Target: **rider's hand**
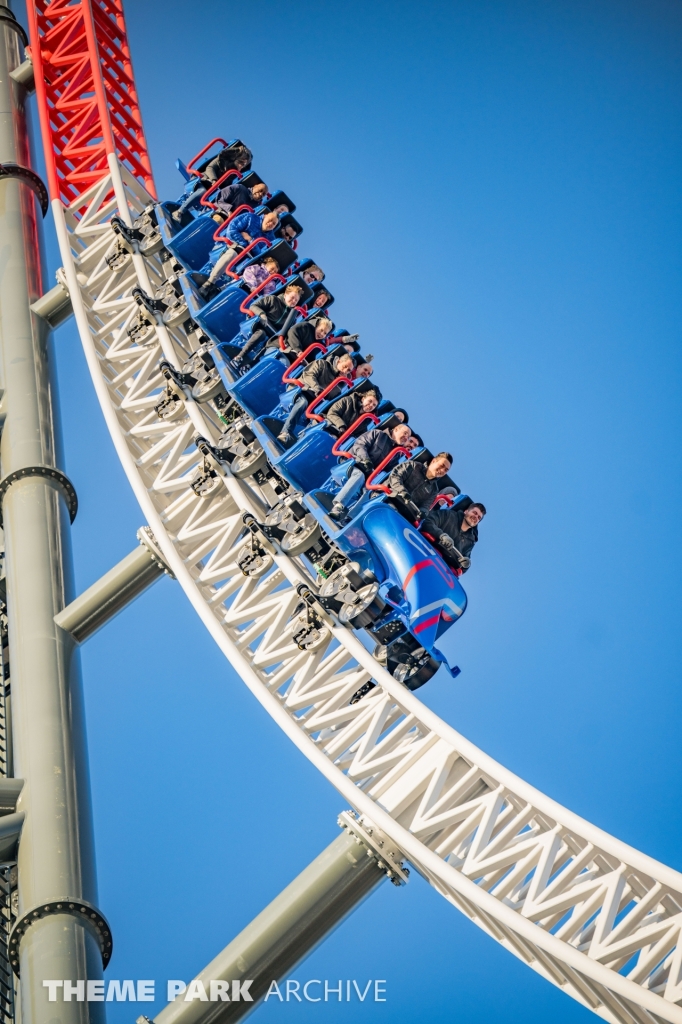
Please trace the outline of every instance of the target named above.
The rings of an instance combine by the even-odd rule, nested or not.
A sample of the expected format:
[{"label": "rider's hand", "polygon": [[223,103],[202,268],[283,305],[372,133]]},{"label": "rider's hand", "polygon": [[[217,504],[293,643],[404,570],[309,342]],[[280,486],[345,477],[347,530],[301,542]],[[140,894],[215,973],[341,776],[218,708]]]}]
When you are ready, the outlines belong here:
[{"label": "rider's hand", "polygon": [[452,552],[455,547],[454,542],[451,537],[447,534],[444,533],[439,536],[438,542],[441,548],[448,552]]}]

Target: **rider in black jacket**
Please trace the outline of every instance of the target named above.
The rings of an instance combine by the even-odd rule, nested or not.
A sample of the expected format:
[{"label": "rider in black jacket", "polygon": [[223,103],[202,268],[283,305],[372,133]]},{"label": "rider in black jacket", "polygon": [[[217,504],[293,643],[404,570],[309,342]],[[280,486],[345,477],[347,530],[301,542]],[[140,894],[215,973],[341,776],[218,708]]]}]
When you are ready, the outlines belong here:
[{"label": "rider in black jacket", "polygon": [[440,490],[439,479],[448,473],[452,464],[452,456],[446,452],[441,452],[426,465],[422,462],[409,460],[396,467],[389,476],[387,483],[393,495],[401,500],[415,520],[428,510]]},{"label": "rider in black jacket", "polygon": [[296,357],[313,343],[323,341],[334,328],[333,322],[325,317],[318,316],[295,323],[289,330],[286,336],[287,349]]},{"label": "rider in black jacket", "polygon": [[344,521],[348,518],[348,507],[353,504],[363,487],[366,479],[396,447],[404,447],[412,449],[416,444],[409,427],[403,423],[399,423],[389,431],[377,428],[366,431],[358,438],[350,449],[350,454],[354,455],[355,463],[345,483],[336,495],[330,514],[333,519]]},{"label": "rider in black jacket", "polygon": [[378,406],[381,396],[377,389],[360,392],[352,392],[339,399],[328,409],[325,417],[328,424],[338,436],[346,431],[359,416],[367,412],[373,412]]},{"label": "rider in black jacket", "polygon": [[255,361],[257,349],[264,347],[268,340],[280,334],[285,334],[292,325],[297,316],[296,307],[302,298],[303,288],[297,284],[289,284],[281,294],[260,295],[250,307],[251,316],[259,316],[262,326],[255,326],[250,337],[233,361],[236,368],[241,369]]},{"label": "rider in black jacket", "polygon": [[[369,364],[356,365],[356,360],[346,352],[341,355],[333,358],[327,357],[316,360],[308,365],[299,378],[301,382],[301,392],[294,403],[278,437],[284,444],[289,445],[295,440],[297,425],[310,401],[338,378],[345,377],[350,380],[371,376],[372,368]],[[337,391],[335,387],[329,397]]]},{"label": "rider in black jacket", "polygon": [[420,531],[437,546],[448,564],[453,567],[458,575],[467,571],[470,565],[470,556],[474,546],[478,540],[478,525],[487,511],[481,503],[473,503],[465,510],[442,508],[433,509],[424,519],[420,526]]}]

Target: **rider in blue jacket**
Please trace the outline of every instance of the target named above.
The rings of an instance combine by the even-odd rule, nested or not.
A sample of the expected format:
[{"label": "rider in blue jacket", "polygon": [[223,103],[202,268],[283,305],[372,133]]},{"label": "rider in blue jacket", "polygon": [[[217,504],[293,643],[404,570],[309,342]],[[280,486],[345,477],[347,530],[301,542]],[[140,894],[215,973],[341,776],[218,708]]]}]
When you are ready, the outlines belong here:
[{"label": "rider in blue jacket", "polygon": [[[201,288],[202,294],[206,294],[214,283],[222,274],[227,265],[240,251],[257,238],[263,238],[270,242],[276,238],[274,233],[279,221],[278,214],[268,211],[259,216],[252,211],[245,211],[233,219],[227,227],[226,235],[230,242],[220,242],[215,245],[209,254],[208,262],[202,269],[201,273],[209,275]],[[251,255],[256,256],[267,247],[261,243],[251,250]]]}]

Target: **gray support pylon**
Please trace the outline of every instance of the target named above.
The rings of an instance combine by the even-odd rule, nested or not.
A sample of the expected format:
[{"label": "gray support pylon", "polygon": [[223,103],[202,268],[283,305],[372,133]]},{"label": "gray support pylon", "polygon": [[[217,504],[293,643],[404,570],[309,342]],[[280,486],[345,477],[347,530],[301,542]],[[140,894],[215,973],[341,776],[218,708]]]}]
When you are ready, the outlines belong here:
[{"label": "gray support pylon", "polygon": [[15,812],[18,799],[24,784],[24,780],[19,778],[0,778],[0,816],[4,816]]},{"label": "gray support pylon", "polygon": [[231,1024],[245,1016],[267,992],[273,980],[279,980],[318,945],[353,910],[371,893],[386,876],[373,851],[345,830],[314,860],[197,976],[210,999],[211,981],[229,982],[229,992],[233,992],[233,982],[251,982],[246,991],[254,1001],[186,1001],[181,993],[156,1016],[154,1024]]},{"label": "gray support pylon", "polygon": [[26,58],[23,62],[10,72],[10,77],[16,82],[24,88],[27,93],[31,93],[35,91],[34,69],[31,58]]},{"label": "gray support pylon", "polygon": [[[71,588],[69,518],[64,497],[43,475],[26,476],[15,481],[4,491],[3,507],[12,698],[12,723],[15,774],[26,780],[16,810],[26,813],[18,853],[19,935],[20,1009],[22,1024],[45,1024],[58,1018],[61,1024],[83,1024],[104,1019],[102,1003],[75,1001],[50,1004],[44,979],[101,979],[103,962],[95,928],[80,911],[82,901],[97,906],[97,896],[82,692],[78,657],[71,637],[55,625],[54,616],[65,604]],[[0,271],[0,355],[5,421],[0,444],[2,478],[24,467],[56,466],[54,391],[50,378],[46,322],[32,314],[29,306],[43,294],[37,204],[32,190],[16,178],[0,180],[0,236],[4,253]],[[10,72],[21,63],[19,34],[0,21],[0,162],[15,162],[27,168],[31,164],[24,87],[10,78]],[[31,920],[32,909],[62,899],[67,910]],[[80,901],[70,912],[68,900]]]},{"label": "gray support pylon", "polygon": [[65,283],[62,279],[63,270],[59,270],[57,284],[33,303],[31,307],[32,311],[46,321],[51,328],[55,328],[67,320],[74,313],[69,293]]},{"label": "gray support pylon", "polygon": [[55,616],[55,621],[59,627],[69,633],[78,644],[82,643],[92,635],[168,571],[154,550],[141,540],[137,548],[129,554]]}]

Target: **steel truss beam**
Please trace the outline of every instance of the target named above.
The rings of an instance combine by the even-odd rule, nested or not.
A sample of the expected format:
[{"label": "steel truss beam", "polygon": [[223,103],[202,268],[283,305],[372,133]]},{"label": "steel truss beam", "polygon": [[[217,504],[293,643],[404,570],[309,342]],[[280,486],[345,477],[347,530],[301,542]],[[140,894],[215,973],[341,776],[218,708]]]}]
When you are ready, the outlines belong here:
[{"label": "steel truss beam", "polygon": [[[129,223],[151,200],[139,183],[111,157],[108,175],[67,208],[53,201],[61,252],[78,327],[99,400],[121,462],[166,560],[221,650],[277,724],[359,813],[379,827],[415,867],[441,893],[508,950],[581,1003],[615,1024],[682,1023],[682,876],[575,815],[504,768],[437,717],[379,665],[354,633],[329,617],[312,647],[302,651],[292,638],[300,627],[298,584],[308,581],[299,565],[275,546],[259,577],[244,577],[238,560],[246,539],[243,511],[261,516],[263,495],[226,471],[208,498],[197,497],[190,484],[203,462],[192,440],[196,434],[215,440],[223,428],[211,404],[181,403],[172,419],[160,420],[154,411],[163,382],[158,363],[162,357],[180,367],[192,344],[183,332],[156,325],[156,337],[138,345],[127,333],[138,310],[132,290],[139,287],[151,295],[165,280],[160,257],[145,259],[135,253],[112,267],[109,261],[118,243],[108,221],[117,212]],[[378,684],[368,696],[351,707],[349,697],[370,677]]]},{"label": "steel truss beam", "polygon": [[71,202],[106,172],[109,155],[115,154],[153,194],[153,181],[134,80],[121,0],[34,0],[27,5],[38,106],[46,152],[50,195]]}]

